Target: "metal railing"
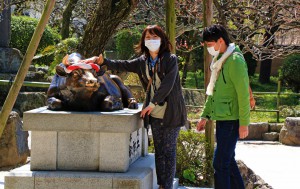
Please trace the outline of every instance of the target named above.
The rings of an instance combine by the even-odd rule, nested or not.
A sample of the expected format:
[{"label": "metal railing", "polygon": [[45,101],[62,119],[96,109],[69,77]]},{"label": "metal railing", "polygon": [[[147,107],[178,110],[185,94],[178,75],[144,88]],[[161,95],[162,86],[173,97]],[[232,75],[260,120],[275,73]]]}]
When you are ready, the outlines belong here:
[{"label": "metal railing", "polygon": [[[47,88],[51,85],[50,84],[49,82],[36,82],[28,81],[24,81],[22,86],[30,87],[34,87]],[[11,84],[15,81],[5,80],[0,80],[0,85],[6,86],[13,85]]]}]

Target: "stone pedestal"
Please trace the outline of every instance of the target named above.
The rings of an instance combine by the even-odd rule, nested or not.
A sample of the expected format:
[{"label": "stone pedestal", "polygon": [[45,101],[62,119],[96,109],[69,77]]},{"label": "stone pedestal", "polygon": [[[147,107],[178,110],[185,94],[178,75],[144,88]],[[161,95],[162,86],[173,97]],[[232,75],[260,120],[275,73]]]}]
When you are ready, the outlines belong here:
[{"label": "stone pedestal", "polygon": [[144,140],[147,136],[142,127],[142,120],[140,117],[140,109],[136,110],[132,110],[126,109],[113,112],[77,112],[55,111],[50,111],[45,107],[41,107],[24,113],[24,129],[32,131],[31,154],[31,170],[69,170],[92,171],[121,172],[126,172],[131,164],[142,155],[142,149],[146,148]]},{"label": "stone pedestal", "polygon": [[79,189],[96,189],[100,188],[111,189],[123,188],[148,189],[158,188],[156,181],[155,162],[153,154],[148,155],[148,144],[146,131],[142,126],[143,124],[140,115],[142,104],[138,110],[132,110],[126,109],[113,112],[77,112],[51,111],[44,107],[25,112],[23,117],[24,125],[24,130],[31,130],[31,164],[11,171],[5,178],[5,189]]}]

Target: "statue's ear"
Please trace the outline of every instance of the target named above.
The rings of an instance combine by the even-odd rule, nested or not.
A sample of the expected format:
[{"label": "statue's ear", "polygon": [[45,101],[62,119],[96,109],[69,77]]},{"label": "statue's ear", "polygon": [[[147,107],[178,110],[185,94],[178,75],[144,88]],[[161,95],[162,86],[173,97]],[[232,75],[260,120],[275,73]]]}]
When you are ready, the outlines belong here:
[{"label": "statue's ear", "polygon": [[69,55],[68,54],[63,58],[62,63],[66,66],[70,65],[69,64],[68,61]]},{"label": "statue's ear", "polygon": [[62,77],[66,77],[67,75],[67,74],[64,69],[63,67],[58,65],[57,67],[56,65],[56,74]]}]

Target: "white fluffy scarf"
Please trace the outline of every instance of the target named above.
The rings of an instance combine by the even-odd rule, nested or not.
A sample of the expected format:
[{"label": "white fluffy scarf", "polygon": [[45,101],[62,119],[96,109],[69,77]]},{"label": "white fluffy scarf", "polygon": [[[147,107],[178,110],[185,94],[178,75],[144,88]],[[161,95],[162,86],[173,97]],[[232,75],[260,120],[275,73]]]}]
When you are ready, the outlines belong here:
[{"label": "white fluffy scarf", "polygon": [[234,50],[235,49],[235,45],[234,43],[230,43],[226,51],[221,57],[221,58],[217,60],[218,56],[218,55],[213,57],[212,63],[210,64],[211,74],[210,81],[208,85],[206,93],[207,95],[211,95],[213,94],[213,90],[215,86],[215,84],[219,74],[220,69],[221,71],[222,66],[225,61],[231,54]]}]

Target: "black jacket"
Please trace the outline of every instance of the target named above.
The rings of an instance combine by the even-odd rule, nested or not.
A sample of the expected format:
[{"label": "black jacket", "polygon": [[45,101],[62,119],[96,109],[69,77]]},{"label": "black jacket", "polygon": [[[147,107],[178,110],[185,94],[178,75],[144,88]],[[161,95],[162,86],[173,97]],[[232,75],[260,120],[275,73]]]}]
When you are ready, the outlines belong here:
[{"label": "black jacket", "polygon": [[[152,104],[160,104],[166,101],[167,103],[167,107],[164,115],[163,122],[164,126],[169,127],[180,127],[185,125],[187,117],[184,99],[182,93],[178,68],[178,59],[176,55],[168,53],[164,53],[160,58],[160,67],[157,73],[161,81],[161,84],[154,96],[152,100]],[[104,65],[107,65],[108,69],[120,71],[125,71],[137,73],[145,91],[149,82],[146,74],[147,56],[143,55],[133,60],[114,60],[104,59]],[[144,103],[145,108],[150,103],[149,94],[147,94],[147,97]],[[148,127],[149,121],[148,117],[145,117],[144,122],[145,127]]]}]

